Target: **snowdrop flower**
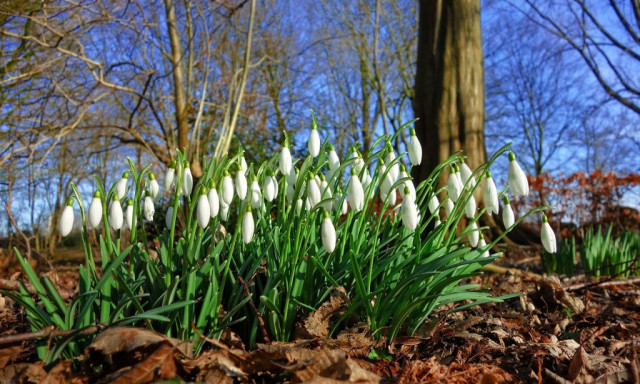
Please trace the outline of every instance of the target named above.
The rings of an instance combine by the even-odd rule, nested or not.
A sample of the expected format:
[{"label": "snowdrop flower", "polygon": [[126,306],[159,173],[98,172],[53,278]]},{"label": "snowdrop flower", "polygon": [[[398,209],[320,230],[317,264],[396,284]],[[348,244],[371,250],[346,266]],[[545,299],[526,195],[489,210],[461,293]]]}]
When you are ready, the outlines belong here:
[{"label": "snowdrop flower", "polygon": [[[407,199],[402,202],[401,209],[401,214],[403,226],[407,229],[412,231],[416,229],[419,221],[419,214],[417,206],[413,200]],[[406,186],[405,188],[405,194],[409,193]]]},{"label": "snowdrop flower", "polygon": [[309,200],[310,207],[315,207],[321,200],[321,195],[319,187],[316,180],[314,176],[310,174],[307,184],[307,197]]},{"label": "snowdrop flower", "polygon": [[454,204],[452,200],[448,197],[446,197],[444,207],[445,205],[445,210],[447,217],[450,217],[452,212],[454,208]]},{"label": "snowdrop flower", "polygon": [[241,155],[239,159],[239,163],[240,169],[245,175],[245,177],[248,170],[248,168],[247,163],[243,154],[245,153],[242,151],[241,150]]},{"label": "snowdrop flower", "polygon": [[[409,189],[409,195],[411,195],[415,202],[416,194],[415,187],[412,181],[406,172],[404,165],[400,164],[400,172],[399,179],[402,179],[409,178],[409,179],[404,182],[404,186],[408,187]],[[404,192],[404,187],[401,187],[399,191],[404,200],[405,197]]]},{"label": "snowdrop flower", "polygon": [[255,225],[252,213],[250,207],[244,214],[242,220],[241,228],[243,241],[246,244],[250,243],[253,237],[254,232],[255,228]]},{"label": "snowdrop flower", "polygon": [[325,178],[324,175],[320,174],[320,178],[321,180],[319,188],[321,192],[321,201],[328,200],[323,203],[323,207],[327,210],[331,210],[332,208],[332,201],[327,199],[331,199],[333,196],[332,191],[328,184],[328,183]]},{"label": "snowdrop flower", "polygon": [[228,172],[226,170],[222,180],[222,184],[221,193],[222,201],[228,206],[232,202],[234,194],[234,187],[232,179]]},{"label": "snowdrop flower", "polygon": [[277,181],[274,177],[271,169],[267,169],[267,175],[265,178],[263,186],[265,201],[271,202],[277,197],[278,191],[278,185]]},{"label": "snowdrop flower", "polygon": [[122,228],[124,219],[123,214],[122,207],[119,199],[115,195],[114,199],[110,205],[109,212],[109,224],[111,228],[115,230],[119,230]]},{"label": "snowdrop flower", "polygon": [[528,196],[529,192],[529,187],[527,178],[525,174],[518,164],[516,160],[515,154],[513,152],[509,152],[508,181],[509,186],[511,190],[515,197],[522,196]]},{"label": "snowdrop flower", "polygon": [[73,203],[73,198],[69,198],[66,205],[63,209],[59,221],[59,232],[62,237],[66,237],[71,231],[73,227],[74,218]]},{"label": "snowdrop flower", "polygon": [[127,172],[126,170],[123,174],[121,179],[117,183],[115,191],[118,198],[119,199],[123,199],[127,191],[127,186],[129,174],[128,170]]},{"label": "snowdrop flower", "polygon": [[455,163],[450,169],[450,173],[447,185],[447,189],[450,199],[455,203],[459,198],[463,188],[461,181],[458,177],[458,172]]},{"label": "snowdrop flower", "polygon": [[361,156],[359,152],[356,148],[353,148],[352,157],[354,160],[353,166],[356,170],[358,174],[361,172],[364,167],[364,161]]},{"label": "snowdrop flower", "polygon": [[486,212],[490,215],[499,213],[499,206],[497,189],[493,180],[490,172],[487,172],[487,177],[485,181],[484,196],[484,200],[486,208]]},{"label": "snowdrop flower", "polygon": [[303,200],[300,198],[299,197],[296,201],[296,213],[299,217],[300,215],[302,210],[303,204]]},{"label": "snowdrop flower", "polygon": [[441,225],[440,215],[436,215],[435,218],[434,228],[436,228]]},{"label": "snowdrop flower", "polygon": [[159,185],[156,179],[154,174],[150,172],[149,175],[149,189],[151,197],[155,200],[158,198],[160,189]]},{"label": "snowdrop flower", "polygon": [[230,205],[224,202],[224,200],[221,200],[220,203],[220,219],[223,221],[227,221],[228,219],[230,209]]},{"label": "snowdrop flower", "polygon": [[332,253],[336,246],[336,234],[334,226],[332,222],[326,209],[323,209],[324,217],[321,226],[321,237],[323,246],[327,253]]},{"label": "snowdrop flower", "polygon": [[91,228],[98,228],[99,225],[102,219],[103,213],[103,208],[101,198],[101,192],[98,190],[96,190],[89,208],[89,215],[88,213],[89,223]]},{"label": "snowdrop flower", "polygon": [[175,176],[176,161],[174,159],[170,164],[165,173],[164,184],[164,189],[168,191],[173,184]]},{"label": "snowdrop flower", "polygon": [[317,124],[314,119],[313,124],[312,122],[311,130],[308,141],[308,146],[309,154],[314,158],[318,156],[320,149],[320,143],[321,145],[319,134],[317,128]]},{"label": "snowdrop flower", "polygon": [[410,139],[407,148],[411,164],[415,166],[421,164],[422,156],[422,148],[420,143],[415,133],[415,129],[411,128],[410,131]]},{"label": "snowdrop flower", "polygon": [[328,163],[329,169],[330,171],[335,172],[340,165],[340,160],[333,146],[334,145],[329,145]]},{"label": "snowdrop flower", "polygon": [[207,197],[208,199],[210,210],[210,217],[215,218],[218,214],[220,206],[219,196],[217,190],[215,186],[215,182],[212,178],[209,182],[209,189]]},{"label": "snowdrop flower", "polygon": [[[386,202],[388,197],[392,195],[395,195],[395,191],[392,191],[391,188],[395,181],[392,178],[392,170],[390,169],[385,176],[383,172],[381,175],[384,175],[380,187],[380,195],[383,202]],[[394,205],[394,201],[393,204],[390,200],[390,205]],[[405,190],[409,190],[406,187]]]},{"label": "snowdrop flower", "polygon": [[174,210],[173,207],[174,202],[172,200],[166,212],[165,220],[166,228],[169,229],[171,228],[171,224],[172,224]]},{"label": "snowdrop flower", "polygon": [[187,197],[191,196],[191,195],[193,188],[193,177],[190,169],[190,165],[188,161],[184,161],[184,167],[182,189],[182,194]]},{"label": "snowdrop flower", "polygon": [[465,213],[468,218],[472,218],[475,216],[476,210],[476,203],[475,199],[473,195],[471,195],[467,202],[465,206]]},{"label": "snowdrop flower", "polygon": [[200,195],[197,202],[196,213],[198,225],[202,228],[205,228],[208,224],[211,217],[211,209],[207,195],[206,187],[200,190]]},{"label": "snowdrop flower", "polygon": [[356,173],[356,170],[352,168],[350,181],[348,187],[348,198],[349,204],[354,211],[358,212],[362,210],[364,206],[364,192],[363,187]]},{"label": "snowdrop flower", "polygon": [[133,229],[133,215],[134,211],[133,200],[129,197],[126,201],[125,224],[125,228],[132,229]]},{"label": "snowdrop flower", "polygon": [[[485,240],[483,236],[480,233],[480,237],[477,248],[480,250],[486,247],[487,245]],[[480,256],[481,257],[489,257],[489,250],[487,249],[485,250],[484,250]]]},{"label": "snowdrop flower", "polygon": [[366,190],[368,187],[372,182],[373,181],[371,176],[368,171],[366,171],[363,173],[362,184],[363,190]]},{"label": "snowdrop flower", "polygon": [[342,189],[338,188],[337,192],[335,195],[334,205],[333,209],[338,209],[338,205],[341,204],[339,208],[340,210],[340,214],[343,215],[347,213],[348,209],[348,203],[347,199],[343,199],[343,193]]},{"label": "snowdrop flower", "polygon": [[515,222],[515,218],[514,213],[511,207],[510,202],[507,196],[505,194],[503,198],[503,200],[504,204],[502,216],[503,220],[503,223],[506,229],[510,228],[514,223]]},{"label": "snowdrop flower", "polygon": [[476,185],[476,181],[475,177],[472,176],[472,172],[471,170],[465,162],[461,162],[460,169],[460,174],[462,185],[467,187],[466,188],[467,190],[471,190]]},{"label": "snowdrop flower", "polygon": [[428,205],[429,210],[431,214],[437,213],[439,205],[439,201],[437,195],[434,193],[430,199]]},{"label": "snowdrop flower", "polygon": [[292,159],[291,154],[289,148],[289,142],[286,137],[283,146],[280,153],[279,162],[279,168],[282,174],[288,176],[292,169]]},{"label": "snowdrop flower", "polygon": [[478,244],[479,240],[479,231],[478,231],[476,222],[472,222],[469,227],[470,232],[468,234],[468,238],[471,246],[475,248]]},{"label": "snowdrop flower", "polygon": [[251,203],[252,208],[257,209],[261,206],[262,200],[262,193],[258,182],[256,178],[254,176],[251,186],[250,205]]},{"label": "snowdrop flower", "polygon": [[400,172],[399,169],[399,165],[397,161],[394,164],[394,161],[397,157],[394,150],[392,145],[388,141],[386,145],[387,150],[386,151],[385,164],[390,167],[389,173],[393,182],[398,178]]},{"label": "snowdrop flower", "polygon": [[151,194],[150,191],[147,191],[143,202],[143,215],[146,221],[153,221],[155,210],[153,199]]},{"label": "snowdrop flower", "polygon": [[552,228],[548,222],[547,216],[543,214],[542,218],[541,237],[542,244],[545,250],[550,253],[556,253],[557,249],[556,238]]}]

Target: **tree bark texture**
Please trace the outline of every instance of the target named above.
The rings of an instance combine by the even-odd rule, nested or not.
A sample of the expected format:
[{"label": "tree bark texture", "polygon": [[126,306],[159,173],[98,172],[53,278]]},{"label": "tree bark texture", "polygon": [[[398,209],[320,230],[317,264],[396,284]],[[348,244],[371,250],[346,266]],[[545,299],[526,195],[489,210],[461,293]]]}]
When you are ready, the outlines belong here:
[{"label": "tree bark texture", "polygon": [[[466,163],[473,169],[485,162],[484,135],[483,129],[484,115],[484,96],[483,61],[480,19],[480,0],[420,0],[419,34],[418,45],[417,67],[413,105],[415,115],[418,119],[415,124],[416,134],[424,148],[422,165],[413,168],[413,174],[417,183],[426,179],[434,168],[453,153],[461,149],[466,157]],[[440,180],[441,185],[447,180]]]}]

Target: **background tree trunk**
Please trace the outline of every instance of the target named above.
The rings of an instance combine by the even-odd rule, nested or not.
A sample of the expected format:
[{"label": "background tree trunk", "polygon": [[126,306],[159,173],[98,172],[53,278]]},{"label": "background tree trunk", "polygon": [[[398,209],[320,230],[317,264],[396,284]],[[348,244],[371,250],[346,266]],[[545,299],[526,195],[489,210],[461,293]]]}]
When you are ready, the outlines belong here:
[{"label": "background tree trunk", "polygon": [[473,169],[485,161],[484,135],[483,131],[484,107],[483,59],[480,20],[480,0],[420,0],[420,10],[417,67],[413,105],[415,116],[420,119],[415,123],[416,133],[424,149],[423,161],[421,165],[414,168],[412,173],[418,183],[427,178],[431,171],[442,161],[458,150],[463,149],[467,164]]}]

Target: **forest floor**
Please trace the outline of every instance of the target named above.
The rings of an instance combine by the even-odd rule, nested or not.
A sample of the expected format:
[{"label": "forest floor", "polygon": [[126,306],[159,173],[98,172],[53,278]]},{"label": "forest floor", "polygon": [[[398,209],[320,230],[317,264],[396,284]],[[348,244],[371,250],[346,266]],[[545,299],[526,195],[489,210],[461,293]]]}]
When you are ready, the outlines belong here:
[{"label": "forest floor", "polygon": [[[522,296],[502,302],[478,306],[459,312],[440,310],[413,336],[390,341],[372,339],[365,326],[358,326],[327,338],[330,318],[341,310],[343,302],[338,293],[314,314],[299,321],[299,338],[290,343],[260,344],[248,352],[238,338],[227,332],[221,340],[208,340],[206,350],[197,356],[191,356],[188,345],[141,328],[112,328],[102,331],[82,356],[74,361],[65,360],[46,370],[38,359],[24,311],[8,298],[0,298],[0,383],[143,383],[164,381],[177,382],[262,383],[521,383],[640,383],[640,279],[594,281],[578,275],[570,279],[539,275],[542,267],[534,249],[520,248],[506,252],[508,256],[499,261],[502,265],[528,272],[485,273],[472,281],[491,290],[494,295],[523,292]],[[52,262],[54,269],[38,265],[42,273],[48,273],[63,291],[73,292],[77,283],[77,251],[67,250],[64,258]],[[0,278],[5,286],[22,277],[18,267],[5,256],[0,255]],[[45,330],[44,335],[55,336],[55,330]]]}]

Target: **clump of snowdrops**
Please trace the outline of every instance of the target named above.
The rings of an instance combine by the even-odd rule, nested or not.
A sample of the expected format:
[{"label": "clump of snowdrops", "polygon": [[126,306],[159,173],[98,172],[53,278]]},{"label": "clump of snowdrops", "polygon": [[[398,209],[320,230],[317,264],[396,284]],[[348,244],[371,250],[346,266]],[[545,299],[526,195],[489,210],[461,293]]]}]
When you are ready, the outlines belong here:
[{"label": "clump of snowdrops", "polygon": [[[232,157],[205,160],[204,174],[195,183],[185,156],[180,151],[165,173],[163,190],[148,166],[138,171],[132,161],[120,180],[107,190],[96,177],[96,190],[87,212],[82,197],[75,186],[61,217],[59,231],[65,237],[73,228],[74,208],[80,208],[85,264],[80,267],[78,292],[71,301],[63,300],[47,276],[39,278],[19,255],[23,268],[38,294],[33,298],[24,288],[20,294],[6,293],[24,305],[33,330],[49,326],[78,331],[91,325],[136,324],[182,339],[193,340],[196,353],[202,348],[201,336],[218,337],[231,326],[249,346],[261,340],[290,340],[296,319],[318,308],[336,287],[343,287],[350,299],[342,317],[333,322],[333,330],[358,322],[365,322],[374,336],[392,340],[400,334],[413,334],[438,306],[461,303],[456,310],[499,299],[473,285],[460,282],[479,273],[478,269],[501,255],[490,251],[501,236],[487,243],[477,222],[483,214],[500,213],[499,201],[503,197],[502,215],[507,232],[526,216],[543,210],[542,206],[515,220],[507,195],[509,189],[515,198],[528,194],[528,180],[509,151],[509,187],[498,192],[488,168],[509,149],[507,145],[494,154],[487,163],[472,171],[464,162],[463,154],[456,153],[437,167],[428,179],[415,186],[410,176],[410,167],[421,163],[422,149],[412,128],[406,154],[396,154],[392,145],[396,137],[382,136],[364,158],[355,144],[342,160],[328,141],[321,143],[314,117],[308,142],[308,156],[293,160],[288,139],[271,159],[261,164],[247,164],[242,150]],[[89,340],[89,336],[53,339],[53,349],[40,348],[41,357],[52,362],[63,353],[70,357],[79,353]],[[143,223],[150,221],[164,222],[166,228],[156,240],[159,246],[151,250]],[[555,251],[555,237],[543,215],[542,239],[546,250]],[[170,201],[165,217],[157,217],[154,206],[161,199]],[[89,231],[98,231],[100,248],[92,250],[88,236]],[[477,207],[473,192],[483,188],[485,207]],[[95,270],[94,253],[101,255],[102,273]],[[439,178],[449,177],[445,187],[438,189]],[[128,237],[129,247],[121,247],[123,236]],[[467,223],[462,231],[456,230],[461,222]]]}]

